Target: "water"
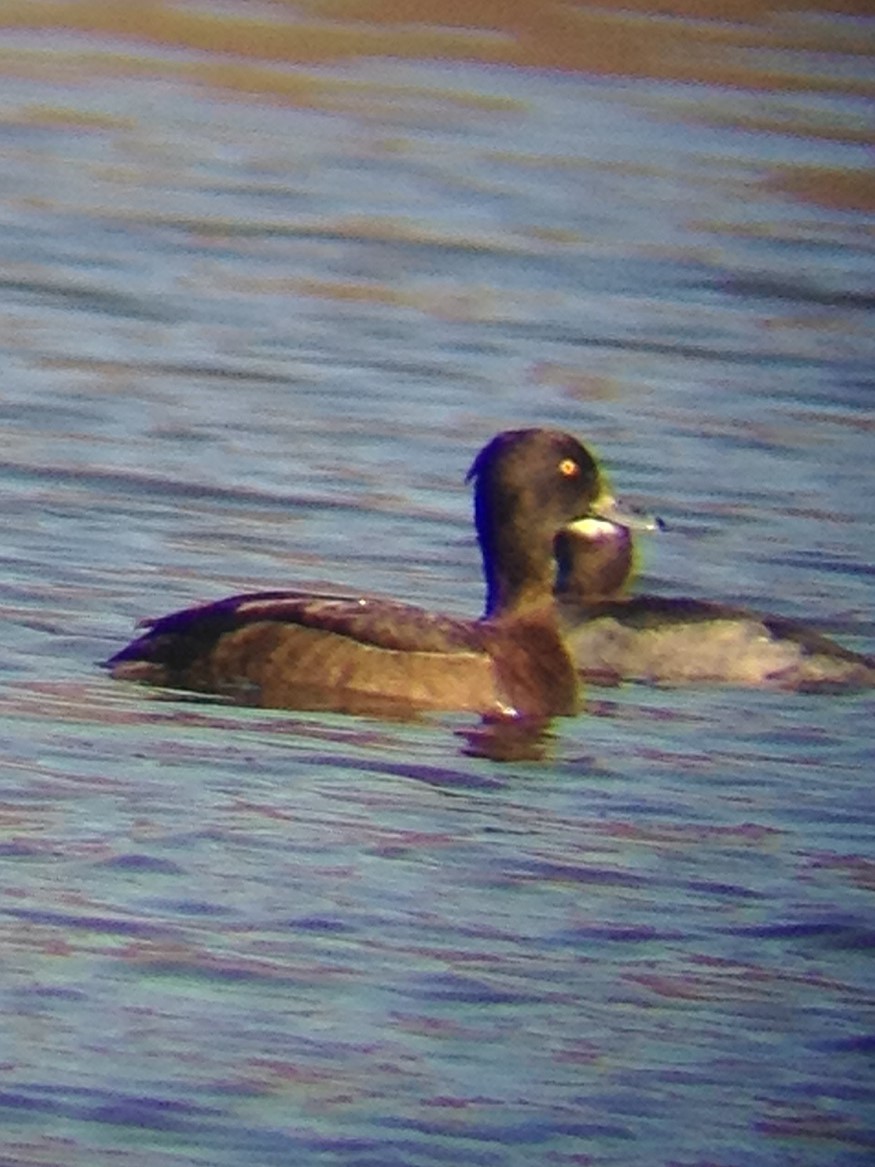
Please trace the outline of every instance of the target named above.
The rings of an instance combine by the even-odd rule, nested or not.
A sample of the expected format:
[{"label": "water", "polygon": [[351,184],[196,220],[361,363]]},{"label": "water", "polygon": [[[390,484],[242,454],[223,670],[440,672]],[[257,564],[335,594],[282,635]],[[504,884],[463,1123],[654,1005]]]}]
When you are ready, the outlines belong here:
[{"label": "water", "polygon": [[[244,589],[340,584],[473,615],[482,599],[464,475],[477,448],[497,430],[522,423],[569,427],[600,451],[621,494],[664,515],[671,529],[648,543],[641,586],[745,603],[809,620],[857,649],[873,650],[871,465],[873,332],[871,20],[786,15],[751,25],[675,23],[664,49],[665,21],[579,9],[584,22],[612,21],[644,54],[613,74],[586,37],[564,35],[555,9],[530,34],[446,33],[431,54],[382,25],[376,7],[356,35],[385,37],[387,55],[333,56],[315,40],[259,50],[266,23],[293,29],[285,6],[201,4],[138,14],[131,39],[91,5],[69,5],[62,30],[48,6],[8,6],[0,49],[0,334],[6,369],[0,403],[3,496],[0,847],[0,1164],[167,1165],[723,1165],[845,1167],[873,1157],[873,831],[871,699],[726,690],[593,689],[587,715],[556,724],[543,759],[500,763],[472,755],[465,717],[408,723],[248,710],[162,697],[108,681],[93,665],[128,639],[134,619]],[[300,5],[335,48],[349,30]],[[231,21],[240,56],[221,55]]]}]

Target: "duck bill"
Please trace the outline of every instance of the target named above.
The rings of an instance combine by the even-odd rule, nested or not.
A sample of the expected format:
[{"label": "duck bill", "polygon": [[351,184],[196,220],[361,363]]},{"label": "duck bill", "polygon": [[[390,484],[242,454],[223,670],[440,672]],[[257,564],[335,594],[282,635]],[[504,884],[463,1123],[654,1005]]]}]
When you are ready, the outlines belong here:
[{"label": "duck bill", "polygon": [[611,495],[603,494],[596,499],[587,515],[567,525],[566,530],[589,539],[600,538],[619,533],[618,528],[630,532],[649,532],[665,530],[665,523],[660,517],[650,514],[638,508],[623,504]]}]

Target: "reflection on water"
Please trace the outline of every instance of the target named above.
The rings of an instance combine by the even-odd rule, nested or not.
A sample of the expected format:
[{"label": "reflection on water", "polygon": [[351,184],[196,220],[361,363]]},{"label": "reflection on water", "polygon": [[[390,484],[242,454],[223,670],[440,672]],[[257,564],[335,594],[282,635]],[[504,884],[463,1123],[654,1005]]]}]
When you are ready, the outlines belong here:
[{"label": "reflection on water", "polygon": [[697,3],[446,5],[405,3],[105,4],[5,3],[0,106],[0,340],[7,358],[0,404],[0,469],[4,501],[0,833],[1,1159],[18,1164],[618,1164],[856,1165],[872,1155],[873,886],[870,698],[631,687],[589,694],[588,712],[522,744],[456,717],[410,723],[257,710],[160,696],[106,681],[93,664],[128,640],[133,619],[257,587],[341,585],[474,615],[482,593],[463,477],[475,450],[496,430],[532,422],[573,429],[602,452],[617,489],[665,515],[672,528],[646,551],[643,587],[739,602],[811,621],[860,651],[874,647],[871,586],[872,24],[867,5],[721,4],[719,22]]}]

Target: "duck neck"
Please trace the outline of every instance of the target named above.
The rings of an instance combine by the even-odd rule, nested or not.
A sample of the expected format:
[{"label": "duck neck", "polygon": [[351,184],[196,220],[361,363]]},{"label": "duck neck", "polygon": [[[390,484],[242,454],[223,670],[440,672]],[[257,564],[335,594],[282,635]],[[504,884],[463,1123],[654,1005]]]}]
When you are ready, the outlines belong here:
[{"label": "duck neck", "polygon": [[490,619],[505,615],[518,615],[538,609],[552,608],[552,594],[556,571],[551,540],[547,539],[525,542],[511,527],[493,526],[485,533],[479,525],[486,586],[485,616]]}]

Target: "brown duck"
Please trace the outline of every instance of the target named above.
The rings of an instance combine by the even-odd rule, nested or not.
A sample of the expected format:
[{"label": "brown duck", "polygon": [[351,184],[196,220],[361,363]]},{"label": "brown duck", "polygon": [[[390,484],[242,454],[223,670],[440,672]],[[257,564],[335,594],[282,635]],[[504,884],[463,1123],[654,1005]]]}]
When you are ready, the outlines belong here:
[{"label": "brown duck", "polygon": [[315,709],[407,715],[426,710],[471,711],[485,715],[539,719],[572,714],[578,709],[578,677],[561,636],[553,596],[556,568],[553,544],[559,531],[575,521],[598,515],[602,489],[597,463],[573,436],[553,430],[524,429],[500,433],[477,456],[467,478],[474,483],[474,514],[487,588],[484,616],[473,621],[434,613],[392,600],[275,591],[234,596],[145,622],[146,632],[106,662],[113,677],[173,688],[222,695],[235,701],[276,708]]}]

